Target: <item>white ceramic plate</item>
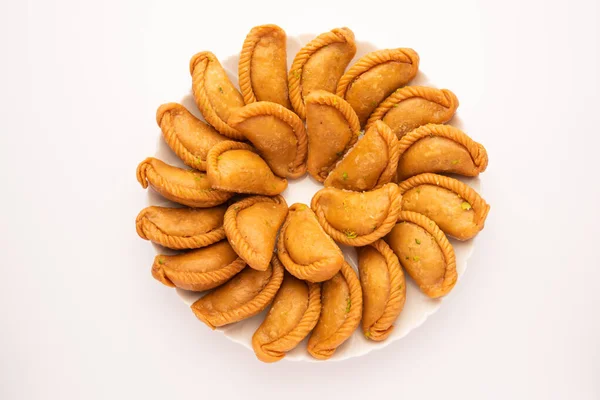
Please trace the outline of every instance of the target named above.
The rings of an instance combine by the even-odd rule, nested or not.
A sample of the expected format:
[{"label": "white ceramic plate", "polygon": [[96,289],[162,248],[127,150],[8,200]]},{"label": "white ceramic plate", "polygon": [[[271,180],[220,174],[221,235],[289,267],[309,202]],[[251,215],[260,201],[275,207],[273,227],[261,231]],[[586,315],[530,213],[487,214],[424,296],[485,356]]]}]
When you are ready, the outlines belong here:
[{"label": "white ceramic plate", "polygon": [[[407,275],[407,289],[405,306],[395,324],[395,328],[387,340],[380,342],[369,341],[361,333],[360,326],[356,331],[343,345],[338,348],[330,360],[339,361],[364,355],[376,349],[380,349],[405,336],[420,325],[441,306],[443,299],[431,299],[423,294]],[[264,318],[268,309],[254,317],[216,330],[252,352],[251,337]],[[323,186],[308,175],[300,179],[288,181],[288,187],[282,194],[289,205],[299,202],[309,205],[313,194]],[[461,242],[450,238],[456,254],[458,284],[467,267],[467,262],[473,252],[474,240]],[[172,165],[187,168],[171,150],[163,140],[159,130],[156,131],[159,138],[156,157]],[[295,37],[288,37],[288,69],[297,51],[317,35],[308,34]],[[239,54],[220,60],[234,85],[238,84],[237,71]],[[293,361],[317,361],[306,352],[306,340],[286,355],[285,359]],[[200,297],[200,293],[177,289],[177,293],[188,307]],[[350,65],[357,59],[367,53],[377,49],[376,45],[366,42],[357,42],[357,55]],[[149,205],[179,206],[166,200],[153,191],[149,190]],[[203,119],[196,106],[190,92],[180,102],[198,118]],[[351,266],[356,269],[357,265],[356,251],[351,247],[341,246],[346,259]],[[430,82],[424,73],[420,72],[410,84],[436,87],[435,82]],[[481,193],[479,178],[456,177],[474,188]],[[161,246],[154,244],[157,254],[173,254],[174,252]],[[465,129],[457,114],[449,124]]]}]

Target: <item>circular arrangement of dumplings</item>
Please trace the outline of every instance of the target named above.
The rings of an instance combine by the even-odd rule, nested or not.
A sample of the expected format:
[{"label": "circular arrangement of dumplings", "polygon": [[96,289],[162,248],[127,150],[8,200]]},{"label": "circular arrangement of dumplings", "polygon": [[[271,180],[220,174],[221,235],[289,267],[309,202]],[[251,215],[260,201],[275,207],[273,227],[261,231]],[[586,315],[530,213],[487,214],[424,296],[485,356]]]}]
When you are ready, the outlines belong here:
[{"label": "circular arrangement of dumplings", "polygon": [[[239,89],[232,84],[216,56],[207,51],[194,55],[189,63],[194,100],[206,123],[178,103],[160,105],[155,116],[166,143],[189,169],[181,169],[151,157],[139,163],[136,176],[143,188],[150,186],[165,198],[181,205],[177,208],[150,206],[138,213],[135,226],[140,237],[176,251],[156,256],[151,269],[153,278],[167,286],[206,293],[190,307],[198,319],[213,329],[249,318],[271,307],[251,339],[256,356],[264,362],[276,362],[308,338],[306,351],[316,359],[328,359],[359,328],[368,340],[383,341],[389,336],[405,304],[407,275],[424,294],[434,299],[449,294],[457,280],[455,253],[447,237],[469,241],[482,230],[490,207],[476,191],[448,174],[476,177],[487,168],[488,158],[485,148],[462,131],[445,123],[451,120],[459,105],[457,97],[450,90],[408,85],[418,72],[420,59],[414,50],[407,48],[378,50],[365,55],[351,64],[356,52],[354,33],[349,28],[337,28],[316,37],[300,50],[288,71],[285,32],[275,24],[253,27],[243,43],[239,63]],[[289,182],[307,174],[325,186],[313,196],[311,204],[287,204],[282,194]],[[358,259],[358,272],[347,263],[338,244],[356,247]]]}]

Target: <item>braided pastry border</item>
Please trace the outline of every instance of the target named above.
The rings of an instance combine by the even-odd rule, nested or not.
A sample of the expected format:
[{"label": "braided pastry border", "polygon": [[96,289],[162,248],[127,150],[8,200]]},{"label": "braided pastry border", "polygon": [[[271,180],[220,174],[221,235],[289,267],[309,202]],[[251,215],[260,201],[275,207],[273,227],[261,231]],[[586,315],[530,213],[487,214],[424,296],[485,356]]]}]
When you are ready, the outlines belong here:
[{"label": "braided pastry border", "polygon": [[358,60],[347,70],[338,83],[336,94],[344,99],[346,94],[352,83],[362,75],[371,69],[379,65],[389,62],[397,62],[411,65],[412,67],[409,78],[404,84],[407,83],[415,77],[418,71],[420,59],[416,51],[410,48],[398,48],[394,49],[384,49],[371,52],[365,55]]},{"label": "braided pastry border", "polygon": [[331,107],[339,112],[347,122],[352,133],[350,139],[341,155],[329,165],[327,171],[312,171],[309,167],[309,173],[318,181],[323,183],[327,176],[335,166],[338,161],[342,158],[357,141],[360,133],[360,124],[356,113],[349,103],[342,98],[332,93],[322,90],[318,90],[311,93],[307,96],[305,101],[306,105],[310,104],[325,105]]},{"label": "braided pastry border", "polygon": [[188,237],[172,235],[164,232],[148,219],[145,217],[149,210],[157,206],[151,206],[142,209],[136,218],[136,230],[138,234],[142,239],[149,240],[168,248],[180,250],[185,249],[192,249],[205,247],[217,242],[225,238],[226,234],[223,226],[219,226],[207,232],[199,233]]},{"label": "braided pastry border", "polygon": [[245,104],[250,104],[258,101],[254,93],[251,76],[251,62],[255,47],[262,38],[274,32],[277,32],[283,34],[285,40],[286,36],[285,31],[280,27],[274,24],[267,24],[252,28],[244,41],[238,65],[238,75],[240,88]]},{"label": "braided pastry border", "polygon": [[312,334],[309,339],[307,349],[309,353],[315,358],[323,360],[330,358],[334,354],[335,350],[349,338],[359,325],[362,315],[362,291],[358,276],[352,267],[348,264],[345,260],[340,271],[346,282],[349,288],[350,294],[350,310],[347,314],[343,323],[333,335],[317,343],[314,342]]},{"label": "braided pastry border", "polygon": [[475,224],[479,232],[483,229],[485,221],[490,209],[490,207],[480,195],[472,188],[460,181],[446,176],[430,173],[424,173],[412,177],[402,182],[398,186],[402,195],[412,188],[426,184],[439,186],[448,190],[455,192],[468,202],[471,206],[475,213]]},{"label": "braided pastry border", "polygon": [[183,144],[179,138],[179,135],[173,124],[173,117],[170,110],[178,110],[186,114],[206,127],[206,129],[212,130],[216,134],[221,135],[209,125],[199,120],[182,105],[173,102],[161,105],[157,110],[156,115],[156,121],[161,130],[163,137],[168,145],[185,164],[197,170],[204,171],[206,170],[206,160],[202,160],[200,156],[197,156],[188,150]]},{"label": "braided pastry border", "polygon": [[235,111],[228,120],[228,124],[234,127],[251,118],[259,116],[272,116],[289,125],[292,129],[297,141],[295,158],[288,167],[288,178],[298,178],[305,174],[306,170],[306,164],[308,153],[308,140],[303,121],[294,113],[280,104],[266,101],[259,101],[247,105]]},{"label": "braided pastry border", "polygon": [[[151,163],[156,162],[160,162],[172,168],[181,169],[167,164],[158,159],[152,157],[148,157],[138,165],[136,172],[137,179],[144,189],[150,185],[159,193],[164,197],[175,202],[191,207],[207,208],[215,206],[223,203],[233,196],[234,194],[212,188],[207,190],[205,189],[195,189],[182,186],[171,182],[166,178],[158,174]],[[201,172],[189,170],[195,174],[205,174]]]},{"label": "braided pastry border", "polygon": [[246,263],[239,257],[229,264],[222,267],[216,270],[205,272],[181,271],[177,271],[159,263],[159,257],[170,257],[163,255],[157,255],[154,260],[151,271],[153,277],[168,287],[176,287],[187,290],[198,291],[203,291],[211,289],[221,285],[230,279],[244,268]]},{"label": "braided pastry border", "polygon": [[[280,194],[274,197],[258,196],[249,197],[230,205],[225,214],[223,227],[230,244],[236,253],[247,262],[250,267],[264,272],[268,267],[273,255],[273,251],[267,255],[258,253],[244,237],[240,234],[237,222],[237,216],[239,212],[254,205],[261,202],[270,203],[274,203],[285,207],[287,218],[288,206],[285,200]],[[276,227],[274,234],[277,234],[279,227]]]},{"label": "braided pastry border", "polygon": [[[263,311],[273,300],[283,280],[283,267],[274,255],[271,263],[272,267],[272,273],[268,282],[262,290],[251,300],[245,304],[237,308],[222,312],[217,315],[203,315],[194,305],[203,299],[201,298],[190,306],[196,317],[212,329],[225,325],[240,321],[251,317]],[[226,286],[220,286],[214,290],[225,290]]]},{"label": "braided pastry border", "polygon": [[319,204],[319,200],[324,191],[343,191],[340,189],[330,187],[319,190],[313,197],[311,203],[311,207],[315,213],[318,221],[327,234],[331,236],[337,242],[351,246],[358,247],[370,244],[381,238],[391,231],[395,224],[399,213],[401,209],[401,201],[402,197],[397,185],[392,183],[389,183],[376,190],[384,190],[390,200],[390,205],[388,209],[388,214],[382,223],[371,233],[350,238],[342,231],[337,230],[328,222],[324,212]]},{"label": "braided pastry border", "polygon": [[[333,240],[323,229],[315,216],[315,223],[321,230],[325,239],[329,241],[333,247],[337,250],[338,256],[334,257],[325,258],[307,265],[301,265],[296,263],[290,256],[285,246],[284,240],[286,231],[290,222],[291,213],[301,207],[305,207],[314,215],[314,212],[307,206],[303,204],[297,203],[289,207],[289,212],[284,223],[281,227],[277,243],[277,256],[287,271],[299,279],[306,280],[310,282],[321,282],[329,279],[335,275],[339,270],[344,259],[342,252]],[[333,272],[323,277],[323,271]]]},{"label": "braided pastry border", "polygon": [[[446,270],[442,282],[438,284],[434,285],[419,286],[422,292],[431,298],[436,298],[444,296],[452,290],[457,280],[456,262],[454,250],[443,231],[438,226],[434,221],[422,214],[410,211],[402,211],[398,217],[398,221],[404,221],[412,223],[422,228],[434,237],[444,256],[446,264]],[[406,271],[410,274],[409,270]]]},{"label": "braided pastry border", "polygon": [[390,283],[390,293],[382,314],[376,322],[372,326],[367,328],[363,326],[364,333],[367,338],[374,341],[383,341],[390,335],[394,328],[394,323],[402,311],[406,300],[406,286],[404,274],[398,258],[389,246],[384,240],[381,239],[369,245],[383,256],[386,262]]},{"label": "braided pastry border", "polygon": [[[315,52],[328,45],[335,43],[347,43],[355,46],[354,33],[348,28],[336,28],[330,31],[321,34],[307,44],[298,52],[293,61],[288,75],[289,97],[294,110],[303,121],[306,117],[304,101],[302,94],[301,83],[304,66],[308,60]],[[293,71],[301,71],[297,74],[294,74]]]},{"label": "braided pastry border", "polygon": [[370,116],[364,129],[368,129],[373,125],[376,120],[382,120],[389,111],[397,104],[410,98],[419,97],[438,104],[448,109],[451,113],[447,120],[449,120],[454,114],[459,105],[458,99],[454,93],[447,89],[437,89],[429,87],[419,86],[406,86],[397,90],[389,96],[381,103],[377,107]]},{"label": "braided pastry border", "polygon": [[477,169],[478,173],[484,172],[488,164],[488,157],[487,152],[483,145],[473,140],[465,133],[461,130],[452,126],[440,124],[427,124],[415,129],[402,137],[399,141],[399,151],[401,157],[408,149],[408,148],[418,141],[423,138],[436,136],[445,138],[453,141],[463,146],[469,152],[474,163]]},{"label": "braided pastry border", "polygon": [[294,348],[313,330],[317,323],[321,310],[321,297],[320,284],[303,281],[308,287],[308,305],[305,312],[296,326],[289,332],[285,335],[271,342],[262,344],[257,342],[254,334],[252,340],[253,348],[257,356],[261,361],[268,362],[275,362],[285,357],[286,353]]},{"label": "braided pastry border", "polygon": [[228,125],[216,112],[208,96],[204,83],[206,72],[209,62],[214,62],[219,68],[224,69],[213,53],[205,51],[195,54],[190,61],[190,74],[192,77],[192,90],[197,106],[208,123],[223,135],[236,140],[244,140],[243,135]]}]

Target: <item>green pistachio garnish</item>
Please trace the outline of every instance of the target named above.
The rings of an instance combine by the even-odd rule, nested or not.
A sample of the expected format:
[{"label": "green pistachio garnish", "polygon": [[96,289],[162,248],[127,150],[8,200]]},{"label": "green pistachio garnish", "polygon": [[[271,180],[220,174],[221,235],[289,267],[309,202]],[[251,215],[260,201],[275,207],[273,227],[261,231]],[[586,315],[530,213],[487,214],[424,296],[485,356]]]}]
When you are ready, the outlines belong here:
[{"label": "green pistachio garnish", "polygon": [[357,233],[353,231],[349,230],[345,230],[344,233],[348,238],[352,239],[357,237]]},{"label": "green pistachio garnish", "polygon": [[394,108],[398,107],[398,103],[397,103],[393,105]]},{"label": "green pistachio garnish", "polygon": [[161,266],[162,265],[164,264],[164,259],[159,259],[158,262]]},{"label": "green pistachio garnish", "polygon": [[452,164],[455,165],[459,163],[459,160],[452,160]]},{"label": "green pistachio garnish", "polygon": [[348,297],[346,307],[346,313],[348,313],[350,311],[351,307],[351,299],[352,298]]},{"label": "green pistachio garnish", "polygon": [[421,241],[420,240],[415,238],[415,243],[419,245],[421,244]]},{"label": "green pistachio garnish", "polygon": [[472,207],[471,207],[470,203],[469,203],[465,201],[466,202],[462,202],[461,207],[464,210],[471,210]]},{"label": "green pistachio garnish", "polygon": [[221,160],[222,158],[222,156],[218,156],[217,159],[217,160]]},{"label": "green pistachio garnish", "polygon": [[220,85],[218,88],[220,93],[223,93],[223,89]]},{"label": "green pistachio garnish", "polygon": [[342,175],[343,180],[347,180],[348,179],[348,175],[347,172],[343,172]]},{"label": "green pistachio garnish", "polygon": [[293,74],[296,79],[299,79],[301,76],[301,70],[299,69],[293,71]]},{"label": "green pistachio garnish", "polygon": [[370,338],[371,334],[370,331],[366,331],[365,333],[364,331],[364,335],[366,338]]},{"label": "green pistachio garnish", "polygon": [[420,257],[418,256],[413,256],[413,261],[417,262],[420,261]]},{"label": "green pistachio garnish", "polygon": [[197,157],[195,160],[196,165],[197,164],[200,164],[202,161],[201,157]]}]

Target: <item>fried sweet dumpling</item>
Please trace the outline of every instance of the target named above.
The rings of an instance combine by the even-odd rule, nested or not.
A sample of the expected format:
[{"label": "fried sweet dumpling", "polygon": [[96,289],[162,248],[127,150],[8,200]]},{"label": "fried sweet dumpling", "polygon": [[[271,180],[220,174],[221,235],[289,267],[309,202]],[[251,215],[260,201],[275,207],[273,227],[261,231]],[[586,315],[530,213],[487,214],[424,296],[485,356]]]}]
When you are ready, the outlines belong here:
[{"label": "fried sweet dumpling", "polygon": [[395,90],[405,85],[416,76],[419,66],[419,56],[413,49],[405,48],[397,48],[374,51],[362,57],[346,71],[339,81],[336,94],[348,101],[358,116],[361,126],[365,125],[369,117],[378,105]]},{"label": "fried sweet dumpling", "polygon": [[304,100],[313,90],[324,90],[335,94],[339,79],[343,74],[345,69],[356,53],[354,34],[350,29],[344,27],[334,29],[318,36],[301,49],[293,61],[288,77],[290,101],[295,111],[301,119],[305,119],[306,115]]},{"label": "fried sweet dumpling", "polygon": [[352,246],[363,246],[374,242],[388,233],[395,224],[400,211],[401,197],[397,184],[389,183],[378,189],[367,192],[352,192],[330,187],[319,190],[312,198],[311,207],[324,230],[337,242]]},{"label": "fried sweet dumpling", "polygon": [[153,277],[167,286],[180,288],[195,291],[202,291],[214,288],[226,282],[243,269],[246,264],[234,251],[227,241],[223,240],[210,246],[175,255],[156,255],[152,268]]},{"label": "fried sweet dumpling", "polygon": [[244,199],[233,204],[228,208],[224,218],[224,228],[228,239],[231,245],[239,256],[246,261],[250,267],[263,271],[267,269],[272,258],[277,234],[288,213],[288,206],[282,196],[271,197],[253,196]]},{"label": "fried sweet dumpling", "polygon": [[458,180],[444,176],[429,173],[425,173],[409,178],[398,185],[402,194],[402,210],[414,211],[425,215],[434,221],[440,228],[445,233],[460,240],[467,240],[473,237],[482,230],[490,207],[480,195],[471,188]]},{"label": "fried sweet dumpling", "polygon": [[230,192],[260,194],[272,196],[279,194],[287,188],[287,180],[275,176],[265,161],[258,155],[253,147],[247,144],[233,141],[226,141],[217,145],[210,150],[207,161],[207,176],[213,187]]},{"label": "fried sweet dumpling", "polygon": [[239,140],[244,139],[242,135],[226,123],[232,111],[244,105],[244,100],[242,96],[229,79],[225,71],[215,55],[210,52],[200,52],[193,56],[190,62],[190,73],[192,77],[192,85],[193,93],[197,106],[208,123],[210,124],[222,134],[230,138]]},{"label": "fried sweet dumpling", "polygon": [[421,214],[409,211],[402,211],[399,216],[398,223],[386,237],[385,239],[391,248],[398,257],[402,265],[424,294],[432,298],[440,297],[449,293],[456,283],[457,275],[454,250],[445,235],[433,221]]},{"label": "fried sweet dumpling", "polygon": [[190,113],[186,108],[179,104],[175,103],[168,103],[160,106],[157,111],[156,120],[162,131],[163,136],[166,142],[169,146],[185,164],[193,168],[204,171],[206,170],[206,157],[209,150],[218,143],[229,139],[220,134],[210,126],[199,120]]},{"label": "fried sweet dumpling", "polygon": [[223,227],[223,223],[226,207],[222,206],[205,209],[183,208],[172,208],[151,206],[141,210],[136,219],[136,228],[138,235],[142,238],[172,249],[190,249],[208,246],[225,238],[225,231]]},{"label": "fried sweet dumpling", "polygon": [[318,322],[309,339],[307,348],[309,353],[315,358],[324,360],[330,358],[338,347],[349,338],[359,325],[362,313],[362,292],[358,277],[350,265],[344,262],[340,271],[331,279],[322,284],[321,293],[321,311]]},{"label": "fried sweet dumpling", "polygon": [[336,163],[356,141],[360,132],[360,127],[357,116],[351,106],[341,98],[324,90],[316,90],[306,97],[306,121],[308,134],[309,148],[307,165],[309,173],[318,181],[323,182]]},{"label": "fried sweet dumpling", "polygon": [[281,229],[277,243],[278,257],[288,271],[298,278],[313,282],[321,282],[331,278],[338,272],[344,262],[344,258],[340,249],[319,224],[313,212],[307,205],[296,203],[290,207],[288,215]]},{"label": "fried sweet dumpling", "polygon": [[269,24],[255,27],[248,34],[244,42],[240,57],[238,70],[240,87],[245,103],[249,104],[258,101],[267,101],[277,103],[289,109],[291,105],[288,98],[286,35],[283,29],[276,25]]},{"label": "fried sweet dumpling", "polygon": [[427,87],[417,86],[408,86],[397,90],[383,101],[373,112],[369,118],[367,124],[366,129],[370,128],[377,120],[382,120],[389,126],[399,139],[410,131],[418,127],[429,123],[440,124],[449,121],[454,115],[459,104],[456,96],[450,91],[446,89],[441,90]]},{"label": "fried sweet dumpling", "polygon": [[399,154],[397,137],[386,124],[380,121],[376,122],[336,166],[324,182],[325,187],[333,187],[355,191],[362,191],[374,189],[392,181],[396,172]]},{"label": "fried sweet dumpling", "polygon": [[310,332],[315,327],[321,311],[321,300],[320,285],[300,280],[286,272],[282,284],[265,319],[254,334],[252,338],[252,345],[257,358],[264,362],[273,362],[281,360],[287,352],[296,347]]},{"label": "fried sweet dumpling", "polygon": [[245,268],[228,282],[209,293],[192,304],[191,308],[197,318],[213,329],[217,327],[233,323],[254,316],[266,308],[273,300],[283,280],[283,268],[275,256],[268,269],[264,271],[260,271],[250,268]]},{"label": "fried sweet dumpling", "polygon": [[255,147],[276,175],[281,177],[298,178],[306,172],[307,147],[308,141],[302,120],[294,113],[281,105],[271,102],[262,101],[249,104],[233,112],[228,122],[233,127],[244,135]]},{"label": "fried sweet dumpling", "polygon": [[386,243],[381,239],[367,246],[357,248],[359,276],[363,295],[363,303],[362,326],[365,337],[375,341],[383,341],[389,336],[394,327],[394,323],[404,307],[406,296],[406,288],[404,274],[397,257]]},{"label": "fried sweet dumpling", "polygon": [[191,207],[207,208],[221,204],[228,200],[234,194],[212,188],[206,173],[193,170],[187,170],[171,166],[155,158],[150,157],[139,163],[136,173],[138,182],[146,189],[149,185],[164,197],[172,201]]},{"label": "fried sweet dumpling", "polygon": [[474,141],[458,128],[446,125],[429,124],[418,128],[408,133],[399,141],[400,157],[398,165],[398,179],[403,180],[415,175],[428,172],[435,173],[452,173],[467,176],[477,176],[487,168],[488,158],[485,148],[480,144]]}]

